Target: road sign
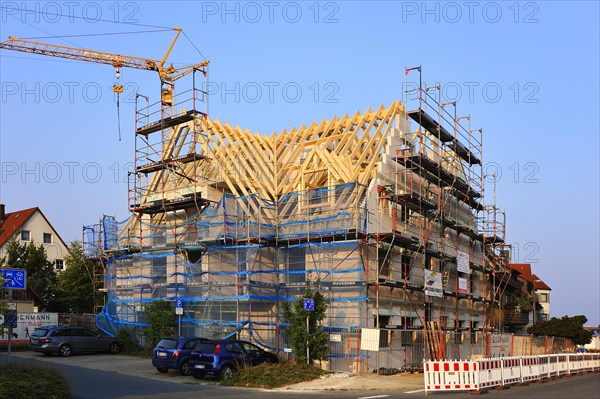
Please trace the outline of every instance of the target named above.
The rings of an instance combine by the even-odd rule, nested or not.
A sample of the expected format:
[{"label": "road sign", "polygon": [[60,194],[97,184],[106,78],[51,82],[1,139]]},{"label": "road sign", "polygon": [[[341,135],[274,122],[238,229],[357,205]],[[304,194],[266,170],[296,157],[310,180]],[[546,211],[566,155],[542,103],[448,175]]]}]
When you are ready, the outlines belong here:
[{"label": "road sign", "polygon": [[2,288],[5,288],[19,290],[26,290],[26,281],[27,277],[26,270],[20,269],[2,269],[2,276],[5,281],[2,285]]},{"label": "road sign", "polygon": [[18,328],[17,327],[18,319],[18,314],[16,310],[10,310],[4,314],[4,324],[5,324],[14,329]]},{"label": "road sign", "polygon": [[183,313],[183,303],[182,299],[178,299],[180,298],[176,299],[176,307],[175,311],[176,315],[182,315]]},{"label": "road sign", "polygon": [[305,298],[304,301],[304,310],[310,311],[314,311],[314,299],[309,298]]}]

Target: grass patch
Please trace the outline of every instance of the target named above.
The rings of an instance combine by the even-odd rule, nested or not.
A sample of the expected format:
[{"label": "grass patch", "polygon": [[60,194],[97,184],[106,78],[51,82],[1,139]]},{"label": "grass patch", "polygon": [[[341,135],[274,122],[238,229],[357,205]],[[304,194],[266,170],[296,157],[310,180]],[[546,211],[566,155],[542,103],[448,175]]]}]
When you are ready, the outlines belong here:
[{"label": "grass patch", "polygon": [[236,372],[230,380],[221,382],[222,385],[233,386],[263,388],[276,388],[315,379],[327,373],[327,372],[319,368],[305,364],[300,364],[293,362],[284,362],[276,364],[263,364],[251,367],[245,367]]},{"label": "grass patch", "polygon": [[36,399],[40,398],[55,399],[72,399],[71,388],[65,377],[58,371],[50,367],[46,367],[27,365],[10,364],[0,366],[0,399]]}]

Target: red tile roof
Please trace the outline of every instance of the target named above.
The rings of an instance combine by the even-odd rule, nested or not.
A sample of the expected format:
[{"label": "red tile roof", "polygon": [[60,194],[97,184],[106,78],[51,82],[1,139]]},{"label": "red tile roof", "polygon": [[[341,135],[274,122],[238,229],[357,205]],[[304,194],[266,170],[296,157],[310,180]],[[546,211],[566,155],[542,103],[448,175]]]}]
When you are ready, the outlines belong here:
[{"label": "red tile roof", "polygon": [[537,291],[538,289],[545,290],[551,290],[551,288],[542,280],[536,275],[532,273],[531,268],[531,264],[521,263],[514,263],[510,265],[511,270],[515,270],[519,272],[522,278],[527,281],[534,284],[534,287]]},{"label": "red tile roof", "polygon": [[531,281],[532,274],[531,271],[531,266],[530,264],[522,263],[514,263],[509,265],[512,270],[517,270],[526,281]]},{"label": "red tile roof", "polygon": [[5,219],[0,221],[0,246],[3,246],[14,234],[18,232],[21,227],[36,211],[41,211],[36,207],[23,210],[7,213]]},{"label": "red tile roof", "polygon": [[551,288],[541,279],[536,275],[534,273],[533,276],[534,288],[537,290],[551,290]]}]

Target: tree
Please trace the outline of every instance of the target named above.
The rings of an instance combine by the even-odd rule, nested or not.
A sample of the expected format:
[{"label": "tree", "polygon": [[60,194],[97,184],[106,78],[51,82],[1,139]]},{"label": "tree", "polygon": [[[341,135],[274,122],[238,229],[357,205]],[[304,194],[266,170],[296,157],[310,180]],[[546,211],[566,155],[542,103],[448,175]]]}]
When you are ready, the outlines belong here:
[{"label": "tree", "polygon": [[48,310],[55,296],[57,278],[53,263],[48,260],[45,248],[41,244],[37,245],[31,241],[29,244],[21,244],[17,241],[16,237],[12,237],[7,245],[6,254],[0,261],[0,267],[9,266],[13,268],[18,268],[25,269],[27,273],[27,287],[30,291],[37,299],[39,307],[44,310]]},{"label": "tree", "polygon": [[94,300],[96,287],[93,281],[93,265],[90,261],[85,259],[80,241],[73,241],[70,246],[68,254],[65,257],[65,270],[58,275],[58,280],[55,303],[55,310],[63,312],[82,313],[94,311]]},{"label": "tree", "polygon": [[573,316],[574,317],[565,316],[559,319],[554,317],[546,321],[539,321],[527,329],[528,333],[538,336],[551,336],[568,338],[572,339],[574,344],[579,345],[584,345],[590,343],[593,336],[593,332],[584,329],[583,326],[587,322],[587,318],[583,315]]},{"label": "tree", "polygon": [[154,348],[161,339],[175,336],[175,331],[176,325],[174,316],[174,312],[171,306],[170,302],[159,300],[148,304],[145,306],[144,313],[146,317],[146,321],[149,325],[142,333],[145,339],[146,348]]},{"label": "tree", "polygon": [[[322,326],[322,322],[326,316],[327,304],[324,297],[319,291],[319,281],[317,281],[317,286],[314,290],[310,288],[310,283],[307,277],[306,291],[303,296],[293,303],[293,308],[287,302],[283,304],[283,315],[289,326],[286,333],[289,338],[291,347],[295,353],[298,362],[307,362],[306,352],[307,342],[309,347],[310,362],[315,359],[320,360],[324,359],[328,353],[328,338]],[[310,299],[311,297],[314,301],[314,311],[309,311],[304,309],[304,299]],[[307,316],[308,318],[308,332],[307,329]]]}]

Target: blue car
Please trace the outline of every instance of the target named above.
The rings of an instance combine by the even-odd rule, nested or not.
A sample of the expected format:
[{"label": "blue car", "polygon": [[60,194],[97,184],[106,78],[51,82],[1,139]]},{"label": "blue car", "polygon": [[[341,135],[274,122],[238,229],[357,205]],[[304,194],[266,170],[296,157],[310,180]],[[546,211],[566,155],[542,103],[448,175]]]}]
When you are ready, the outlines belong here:
[{"label": "blue car", "polygon": [[191,374],[189,362],[192,349],[200,342],[208,340],[206,338],[192,337],[180,337],[178,338],[166,338],[161,340],[153,350],[152,359],[153,366],[161,373],[166,373],[171,369],[177,370],[181,375],[188,376]]},{"label": "blue car", "polygon": [[220,377],[224,380],[229,379],[238,368],[247,365],[255,365],[266,362],[271,363],[276,363],[280,360],[276,355],[266,351],[259,347],[249,342],[237,340],[211,340],[202,342],[196,345],[191,355],[190,362],[190,367],[192,375],[198,379],[202,379],[207,375],[211,375]]}]

